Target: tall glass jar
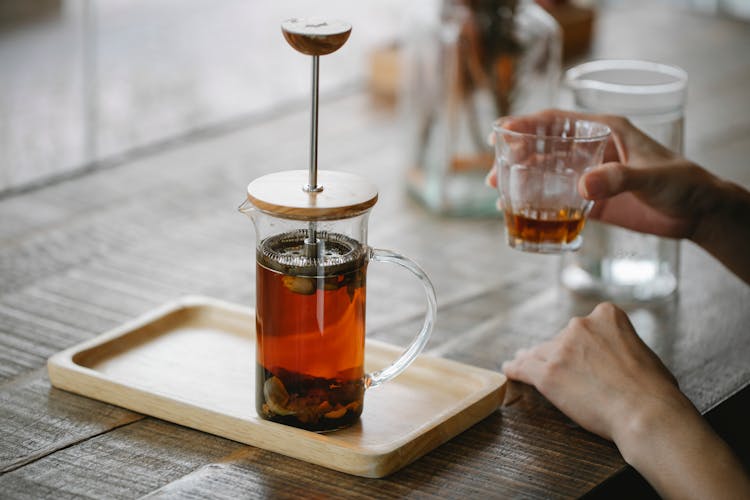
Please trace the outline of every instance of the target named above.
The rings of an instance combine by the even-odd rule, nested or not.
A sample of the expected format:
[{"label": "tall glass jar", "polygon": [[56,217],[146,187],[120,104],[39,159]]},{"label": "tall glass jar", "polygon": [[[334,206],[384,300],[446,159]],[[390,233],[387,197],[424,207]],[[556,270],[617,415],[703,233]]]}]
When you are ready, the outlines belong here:
[{"label": "tall glass jar", "polygon": [[493,161],[493,154],[487,140],[492,122],[500,116],[526,113],[549,107],[555,103],[561,65],[561,31],[555,20],[532,0],[444,0],[438,18],[431,23],[422,21],[411,28],[404,58],[405,89],[402,102],[407,126],[408,184],[412,193],[434,212],[452,215],[496,215],[497,192],[485,186],[483,180]]},{"label": "tall glass jar", "polygon": [[[573,101],[567,105],[578,111],[624,115],[634,124],[660,143],[679,154],[683,152],[684,111],[687,93],[688,75],[684,70],[675,66],[640,60],[599,60],[585,63],[568,70],[565,76],[565,93]],[[586,228],[585,242],[578,252],[563,256],[560,274],[560,280],[563,286],[577,293],[622,302],[644,302],[668,298],[678,290],[680,250],[679,241],[640,233],[592,221]]]}]

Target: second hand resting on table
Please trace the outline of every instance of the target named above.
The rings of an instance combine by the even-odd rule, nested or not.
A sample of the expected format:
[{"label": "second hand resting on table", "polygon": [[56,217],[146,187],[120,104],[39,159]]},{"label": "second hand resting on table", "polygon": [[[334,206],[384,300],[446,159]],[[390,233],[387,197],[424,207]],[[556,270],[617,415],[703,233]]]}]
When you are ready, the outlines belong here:
[{"label": "second hand resting on table", "polygon": [[[625,460],[643,475],[662,496],[686,498],[750,497],[750,480],[729,448],[713,431],[694,406],[680,390],[674,377],[638,336],[625,313],[612,304],[603,303],[586,317],[572,319],[556,337],[529,349],[519,351],[513,359],[503,364],[503,370],[508,377],[534,386],[564,413],[588,430],[615,442]],[[613,137],[605,153],[605,163],[580,178],[579,190],[585,198],[596,201],[590,217],[638,231],[673,238],[687,238],[701,246],[746,282],[750,282],[750,193],[735,185],[721,180],[695,164],[669,151],[619,116],[590,115],[552,110],[542,113],[603,122],[611,128]],[[488,177],[488,184],[496,185],[497,179],[494,170]]]}]

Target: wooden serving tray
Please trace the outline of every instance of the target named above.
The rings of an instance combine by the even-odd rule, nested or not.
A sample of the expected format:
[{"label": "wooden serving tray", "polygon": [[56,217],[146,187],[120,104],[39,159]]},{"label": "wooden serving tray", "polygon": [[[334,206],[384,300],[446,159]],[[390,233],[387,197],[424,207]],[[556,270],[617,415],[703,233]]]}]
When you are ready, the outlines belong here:
[{"label": "wooden serving tray", "polygon": [[[53,386],[186,426],[351,474],[367,477],[382,477],[397,470],[450,439],[495,411],[502,399],[506,378],[501,374],[444,359],[422,355],[401,375],[390,382],[366,392],[364,409],[360,422],[349,428],[326,434],[319,434],[263,420],[257,416],[255,409],[254,315],[251,309],[202,297],[188,297],[164,306],[116,329],[54,355],[48,360],[48,373]],[[384,367],[402,353],[400,348],[370,340],[366,352],[366,369],[370,371]]]}]

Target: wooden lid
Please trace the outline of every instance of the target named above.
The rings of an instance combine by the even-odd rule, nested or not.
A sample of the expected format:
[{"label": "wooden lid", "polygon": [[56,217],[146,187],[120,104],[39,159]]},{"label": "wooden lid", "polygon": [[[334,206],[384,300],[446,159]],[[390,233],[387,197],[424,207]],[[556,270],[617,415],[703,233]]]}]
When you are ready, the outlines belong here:
[{"label": "wooden lid", "polygon": [[258,178],[249,183],[247,190],[248,200],[259,209],[282,218],[300,220],[326,220],[347,218],[363,213],[376,203],[378,196],[377,187],[364,178],[351,173],[322,170],[318,172],[318,184],[324,188],[319,192],[306,192],[303,188],[308,182],[308,170],[295,170],[274,173]]},{"label": "wooden lid", "polygon": [[349,38],[352,28],[351,24],[344,21],[315,18],[302,19],[298,18],[287,19],[282,24],[282,33],[289,44],[298,51],[306,55],[317,56],[329,54],[339,49]]}]

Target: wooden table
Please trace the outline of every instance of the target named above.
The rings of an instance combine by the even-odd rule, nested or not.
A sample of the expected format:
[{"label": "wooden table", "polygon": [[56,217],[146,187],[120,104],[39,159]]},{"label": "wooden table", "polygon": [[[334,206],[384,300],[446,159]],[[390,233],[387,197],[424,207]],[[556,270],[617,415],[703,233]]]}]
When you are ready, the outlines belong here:
[{"label": "wooden table", "polygon": [[[471,429],[397,473],[381,480],[352,477],[51,388],[44,365],[48,356],[179,296],[198,293],[249,305],[254,304],[254,236],[249,222],[236,212],[248,181],[262,173],[306,166],[308,109],[304,108],[119,161],[116,166],[0,200],[0,496],[8,498],[71,497],[237,497],[401,497],[571,497],[638,486],[613,445],[577,427],[528,386],[511,387],[517,398]],[[426,212],[404,194],[397,115],[373,108],[364,91],[322,101],[321,166],[369,175],[379,183],[381,198],[371,217],[369,243],[397,250],[421,262],[437,287],[440,311],[428,352],[494,370],[517,349],[550,337],[574,315],[588,313],[593,305],[555,288],[557,257],[521,254],[505,247],[499,219],[473,220],[444,219]],[[750,93],[750,29],[747,24],[654,6],[635,8],[630,4],[603,12],[594,56],[647,58],[682,65],[691,76],[688,114],[687,153],[708,167],[746,186],[750,185]],[[749,441],[737,423],[748,419],[750,372],[750,289],[694,245],[683,243],[682,278],[678,297],[665,304],[628,308],[637,330],[675,373],[684,391],[742,453]],[[394,343],[405,343],[416,328],[422,308],[421,292],[384,267],[370,270],[369,335]]]}]

